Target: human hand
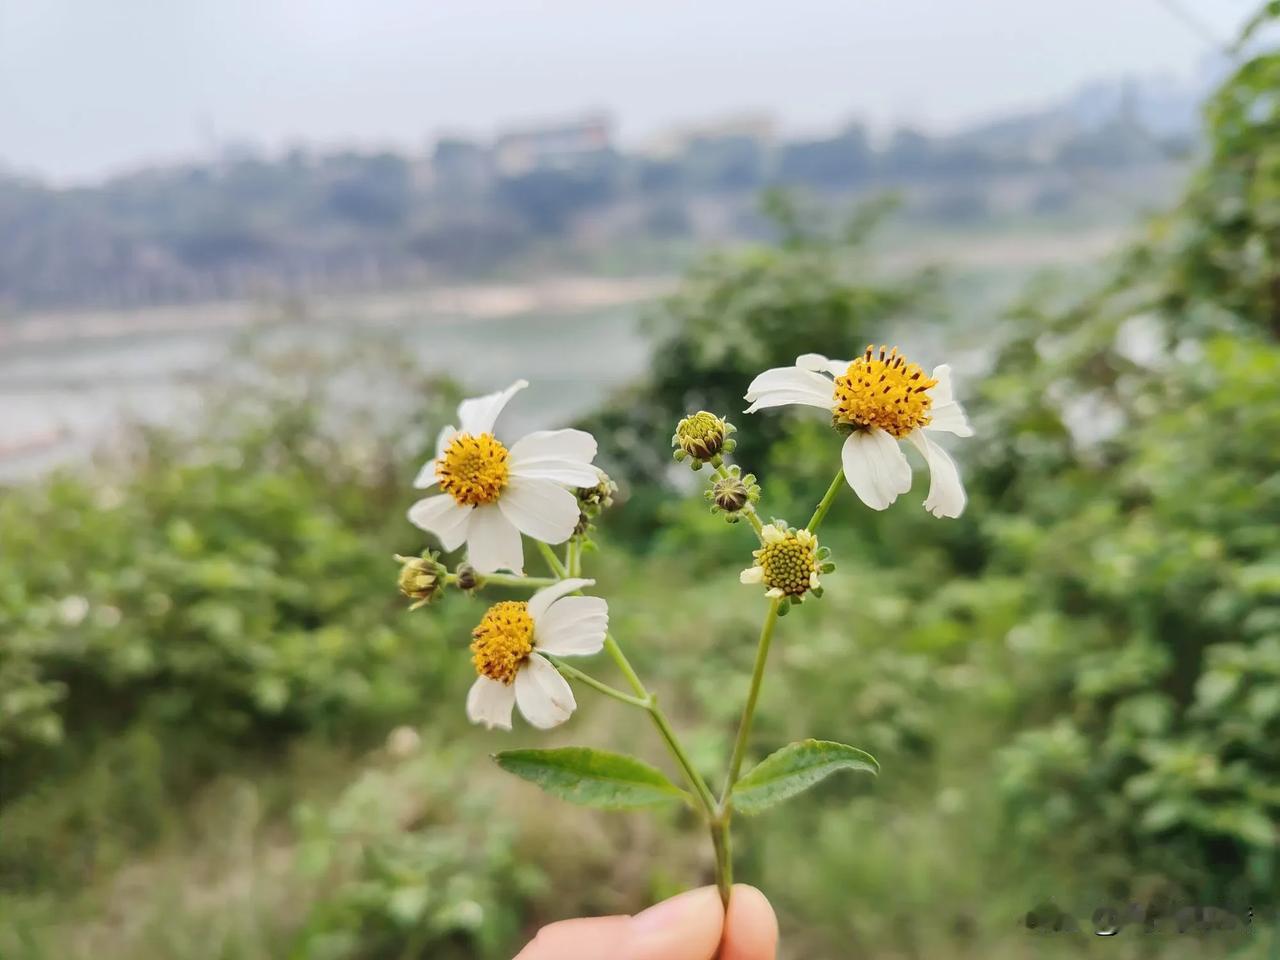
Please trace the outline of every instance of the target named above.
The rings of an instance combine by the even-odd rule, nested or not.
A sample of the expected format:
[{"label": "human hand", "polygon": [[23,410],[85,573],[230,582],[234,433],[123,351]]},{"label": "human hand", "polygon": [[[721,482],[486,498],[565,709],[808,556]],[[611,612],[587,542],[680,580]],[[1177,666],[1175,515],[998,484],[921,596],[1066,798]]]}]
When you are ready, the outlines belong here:
[{"label": "human hand", "polygon": [[562,920],[544,927],[514,960],[714,960],[775,960],[778,933],[775,913],[763,894],[752,886],[734,885],[726,917],[716,887],[706,887],[681,894],[634,915]]}]

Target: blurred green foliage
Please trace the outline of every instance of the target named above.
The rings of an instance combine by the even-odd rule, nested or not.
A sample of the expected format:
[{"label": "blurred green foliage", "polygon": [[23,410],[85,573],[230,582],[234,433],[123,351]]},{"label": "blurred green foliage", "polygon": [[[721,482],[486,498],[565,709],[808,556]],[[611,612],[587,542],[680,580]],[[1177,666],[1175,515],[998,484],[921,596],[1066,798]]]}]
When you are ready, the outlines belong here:
[{"label": "blurred green foliage", "polygon": [[[827,531],[844,572],[875,584],[861,591],[869,610],[894,610],[896,623],[860,615],[851,631],[880,631],[872,656],[925,654],[923,675],[934,681],[949,668],[971,671],[970,695],[950,709],[981,707],[1003,746],[991,765],[1022,855],[1032,858],[1050,849],[1072,861],[1080,876],[1139,892],[1149,883],[1204,896],[1267,896],[1280,882],[1280,689],[1275,662],[1280,633],[1280,207],[1280,54],[1252,49],[1206,108],[1211,148],[1182,205],[1151,223],[1145,236],[1119,256],[1103,281],[1082,291],[1044,281],[1009,312],[970,405],[979,437],[958,450],[972,498],[965,518],[943,528],[910,503],[877,515],[847,510],[855,535]],[[808,351],[851,356],[893,312],[918,305],[919,282],[850,284],[844,236],[806,234],[792,208],[772,201],[786,240],[780,247],[710,259],[664,307],[665,338],[650,378],[593,421],[614,457],[650,485],[645,495],[656,503],[671,472],[633,452],[633,441],[695,408],[733,412],[751,375]],[[741,422],[739,461],[762,477],[767,509],[801,512],[831,471],[836,445],[815,415],[770,413]],[[663,535],[667,548],[697,555],[716,522],[681,507],[682,528]],[[927,749],[941,739],[946,713],[916,706],[916,720],[889,726]],[[856,681],[827,674],[788,681],[817,699],[832,691],[831,711]],[[882,684],[913,676],[907,668],[881,672],[862,659],[855,670]],[[890,770],[901,750],[866,740]],[[918,685],[901,698],[908,705],[937,700]],[[884,569],[900,570],[893,585],[883,582]]]},{"label": "blurred green foliage", "polygon": [[445,960],[500,956],[518,933],[524,902],[544,889],[545,880],[537,863],[521,854],[516,823],[501,814],[493,795],[467,788],[474,780],[474,751],[437,747],[428,752],[414,746],[412,756],[366,771],[324,812],[304,804],[294,813],[299,835],[298,868],[323,883],[288,955],[299,960],[342,960],[359,957],[428,956]]}]

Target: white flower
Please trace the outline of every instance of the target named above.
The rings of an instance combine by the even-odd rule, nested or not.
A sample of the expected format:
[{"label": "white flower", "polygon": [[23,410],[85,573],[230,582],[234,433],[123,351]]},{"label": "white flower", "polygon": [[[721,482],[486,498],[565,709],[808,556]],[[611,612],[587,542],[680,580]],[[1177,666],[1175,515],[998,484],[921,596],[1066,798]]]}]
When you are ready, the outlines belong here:
[{"label": "white flower", "polygon": [[591,579],[565,579],[534,594],[529,601],[505,601],[492,605],[473,632],[471,648],[478,677],[467,695],[466,710],[471,722],[510,730],[513,705],[517,705],[532,726],[547,730],[566,721],[577,706],[569,684],[545,655],[574,656],[595,654],[602,648],[609,623],[606,600],[596,597],[572,597],[566,595],[595,584]]},{"label": "white flower", "polygon": [[852,361],[831,360],[815,353],[798,357],[793,367],[768,369],[753,380],[745,397],[751,404],[746,412],[792,404],[817,407],[830,411],[835,426],[850,431],[842,450],[842,461],[848,483],[861,500],[875,510],[883,510],[911,488],[911,468],[897,441],[907,440],[921,452],[929,468],[932,482],[923,506],[937,517],[960,517],[967,499],[955,464],[951,458],[928,434],[937,430],[968,438],[973,432],[960,404],[953,397],[950,366],[940,364],[929,377],[917,364],[907,362],[895,348],[890,352],[868,346],[864,354]]},{"label": "white flower", "polygon": [[503,569],[523,573],[522,533],[552,545],[570,538],[580,517],[576,495],[568,489],[595,485],[600,479],[592,462],[598,446],[590,433],[571,429],[531,432],[508,448],[493,435],[494,422],[512,396],[528,384],[521,379],[502,391],[462,402],[458,409],[459,427],[447,426],[438,435],[436,457],[423,466],[413,484],[423,490],[439,485],[442,493],[417,501],[407,512],[410,522],[438,537],[444,549],[451,551],[466,543],[470,565],[483,574]]}]

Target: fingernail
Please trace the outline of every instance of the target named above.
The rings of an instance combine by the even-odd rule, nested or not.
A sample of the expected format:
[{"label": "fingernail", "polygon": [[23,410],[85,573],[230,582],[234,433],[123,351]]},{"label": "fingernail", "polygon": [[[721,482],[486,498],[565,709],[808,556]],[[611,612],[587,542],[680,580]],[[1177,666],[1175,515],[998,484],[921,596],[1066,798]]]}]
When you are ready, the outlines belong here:
[{"label": "fingernail", "polygon": [[633,928],[636,933],[643,936],[679,925],[692,909],[696,909],[699,901],[705,898],[705,890],[699,889],[683,893],[646,909],[632,918]]}]

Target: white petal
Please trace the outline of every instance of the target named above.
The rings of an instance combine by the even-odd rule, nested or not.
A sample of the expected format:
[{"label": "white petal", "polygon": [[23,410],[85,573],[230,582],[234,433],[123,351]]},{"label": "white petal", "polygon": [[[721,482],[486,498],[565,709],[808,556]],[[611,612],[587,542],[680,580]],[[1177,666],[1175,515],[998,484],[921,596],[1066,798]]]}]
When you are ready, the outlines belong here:
[{"label": "white petal", "polygon": [[842,461],[849,485],[866,505],[877,510],[886,509],[900,495],[911,488],[911,467],[894,438],[882,429],[874,428],[868,431],[855,432],[847,438],[842,449]]},{"label": "white petal", "polygon": [[833,376],[840,376],[846,373],[851,361],[837,360],[830,359],[820,354],[813,353],[802,355],[796,359],[795,365],[802,369],[829,373]]},{"label": "white petal", "polygon": [[467,537],[471,517],[474,507],[457,503],[450,494],[440,494],[417,501],[408,509],[408,519],[416,526],[437,536],[446,552],[457,549]]},{"label": "white petal", "polygon": [[550,480],[512,476],[497,503],[504,516],[523,533],[549,544],[560,544],[571,536],[580,516],[580,507],[574,494]]},{"label": "white petal", "polygon": [[932,398],[935,405],[948,403],[954,400],[950,365],[944,364],[935,367],[930,377],[938,382],[927,391]]},{"label": "white petal", "polygon": [[458,408],[461,432],[473,435],[492,433],[494,425],[498,416],[515,393],[529,385],[526,380],[518,380],[506,389],[480,397],[463,401]]},{"label": "white petal", "polygon": [[926,392],[932,398],[931,421],[924,429],[949,432],[962,437],[973,436],[973,430],[961,405],[954,398],[950,366],[945,364],[935,367],[931,377],[938,382]]},{"label": "white petal", "polygon": [[444,452],[453,438],[458,432],[456,428],[451,424],[443,427],[439,433],[437,438],[436,449],[436,457],[439,458]]},{"label": "white petal", "polygon": [[936,517],[957,518],[963,513],[967,499],[956,465],[950,456],[924,433],[918,430],[908,435],[909,439],[925,457],[930,471],[930,488],[924,504],[925,508]]},{"label": "white petal", "polygon": [[758,584],[763,582],[764,576],[763,568],[754,565],[741,571],[739,579],[741,584]]},{"label": "white petal", "polygon": [[587,432],[571,429],[552,431],[539,431],[528,435],[515,443],[510,450],[510,471],[512,476],[539,478],[573,486],[595,486],[599,481],[598,473],[591,463],[596,453],[597,445],[595,438]]},{"label": "white petal", "polygon": [[595,584],[594,579],[578,578],[568,578],[557,582],[534,593],[528,603],[527,611],[537,627],[540,618],[557,599]]},{"label": "white petal", "polygon": [[527,435],[512,445],[510,450],[512,462],[517,462],[523,459],[562,459],[589,462],[593,459],[597,451],[597,442],[589,432],[573,429],[537,431]]},{"label": "white petal", "polygon": [[532,725],[541,729],[549,729],[562,723],[569,718],[576,707],[574,696],[568,683],[548,660],[536,653],[532,653],[524,666],[518,671],[514,685],[516,700],[521,712]]},{"label": "white petal", "polygon": [[434,486],[438,483],[438,478],[436,472],[436,467],[438,462],[438,458],[434,458],[429,460],[423,465],[413,481],[413,487],[417,489],[428,489]]},{"label": "white petal", "polygon": [[467,533],[468,562],[481,574],[490,573],[505,569],[517,574],[523,574],[523,550],[520,532],[496,505],[488,504],[474,508]]},{"label": "white petal", "polygon": [[512,712],[515,701],[515,691],[513,686],[482,676],[477,678],[469,690],[466,702],[466,710],[468,718],[472,723],[483,723],[488,729],[499,728],[510,731]]},{"label": "white petal", "polygon": [[608,625],[608,608],[604,598],[568,596],[555,600],[537,622],[535,628],[535,646],[539,651],[561,656],[596,654],[603,647]]},{"label": "white petal", "polygon": [[958,401],[950,401],[943,404],[934,404],[930,410],[931,420],[923,429],[931,431],[948,432],[963,437],[973,436],[974,431]]},{"label": "white petal", "polygon": [[746,412],[789,404],[809,405],[829,410],[834,406],[834,388],[830,379],[818,373],[794,367],[768,369],[756,377],[749,386],[744,398],[752,403]]}]

